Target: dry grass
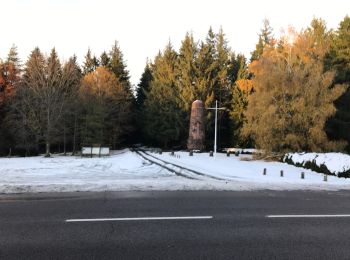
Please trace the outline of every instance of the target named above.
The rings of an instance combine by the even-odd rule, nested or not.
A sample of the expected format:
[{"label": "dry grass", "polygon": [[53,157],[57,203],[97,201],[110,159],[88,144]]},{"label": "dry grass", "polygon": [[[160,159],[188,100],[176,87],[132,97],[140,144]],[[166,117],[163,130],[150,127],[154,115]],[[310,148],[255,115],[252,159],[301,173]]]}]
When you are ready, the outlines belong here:
[{"label": "dry grass", "polygon": [[284,155],[285,154],[277,153],[267,153],[269,154],[263,153],[265,154],[254,154],[253,157],[254,160],[261,160],[271,162],[276,162],[276,161],[280,162]]},{"label": "dry grass", "polygon": [[240,157],[240,161],[252,161],[257,160],[253,158],[255,157]]}]

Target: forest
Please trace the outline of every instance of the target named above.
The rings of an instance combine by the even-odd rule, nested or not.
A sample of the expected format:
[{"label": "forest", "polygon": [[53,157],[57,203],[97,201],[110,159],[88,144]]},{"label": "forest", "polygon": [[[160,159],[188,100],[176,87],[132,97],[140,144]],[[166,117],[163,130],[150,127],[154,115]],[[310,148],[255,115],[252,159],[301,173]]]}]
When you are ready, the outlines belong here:
[{"label": "forest", "polygon": [[[78,64],[77,57],[73,56],[66,61],[61,61],[54,47],[47,56],[37,47],[30,54],[26,61],[21,61],[15,44],[0,61],[0,156],[44,154],[49,157],[51,153],[76,154],[85,145],[102,145],[117,149],[137,144],[160,147],[164,149],[186,149],[191,106],[192,102],[197,99],[202,100],[206,108],[214,107],[216,99],[224,109],[218,113],[218,150],[229,147],[255,147],[268,153],[301,152],[350,152],[350,17],[346,16],[335,30],[327,28],[325,21],[315,17],[308,27],[299,31],[291,28],[277,39],[268,20],[264,20],[254,49],[249,58],[232,50],[222,28],[216,32],[209,28],[206,39],[196,40],[190,32],[186,34],[178,51],[170,42],[153,58],[147,61],[143,73],[137,86],[131,86],[129,72],[121,49],[117,41],[107,50],[96,57],[89,48],[82,64]],[[214,113],[209,109],[205,114],[206,149],[210,150],[213,144],[214,128]]]}]

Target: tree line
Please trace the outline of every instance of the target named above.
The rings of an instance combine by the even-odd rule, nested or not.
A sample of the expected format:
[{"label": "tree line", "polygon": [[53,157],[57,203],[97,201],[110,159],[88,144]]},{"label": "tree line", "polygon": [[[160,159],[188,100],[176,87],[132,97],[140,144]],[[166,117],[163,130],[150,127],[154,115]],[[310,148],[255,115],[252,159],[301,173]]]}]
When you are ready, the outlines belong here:
[{"label": "tree line", "polygon": [[[49,55],[44,55],[38,47],[32,51],[25,64],[21,64],[15,45],[11,48],[6,58],[0,62],[0,155],[14,154],[29,155],[44,152],[48,155],[52,152],[77,152],[82,145],[103,144],[115,149],[137,143],[175,149],[186,148],[191,105],[194,100],[201,99],[207,108],[215,106],[215,99],[226,109],[219,112],[218,123],[218,147],[253,146],[269,152],[302,151],[350,151],[350,53],[350,19],[347,15],[336,30],[329,30],[322,19],[314,19],[308,27],[298,32],[291,28],[278,39],[274,38],[273,31],[268,20],[264,21],[256,46],[249,60],[243,55],[235,52],[230,48],[222,28],[216,33],[210,28],[205,39],[198,41],[189,32],[185,36],[178,51],[169,43],[152,60],[148,60],[138,85],[135,89],[130,85],[129,75],[122,52],[116,41],[108,52],[105,51],[97,58],[89,48],[81,68],[75,56],[61,63],[54,48]],[[213,146],[214,124],[214,114],[208,110],[205,114],[206,146],[209,150]]]},{"label": "tree line", "polygon": [[11,48],[7,58],[0,66],[0,133],[0,154],[4,155],[11,154],[30,155],[44,152],[48,157],[52,151],[64,153],[70,152],[75,153],[84,145],[107,145],[114,149],[126,144],[128,137],[132,130],[134,96],[133,96],[129,80],[129,75],[119,47],[116,41],[108,53],[103,52],[99,60],[88,50],[82,69],[77,62],[77,58],[73,56],[63,63],[59,60],[56,50],[52,49],[49,55],[44,55],[39,48],[34,48],[23,67],[20,63],[16,46]]}]

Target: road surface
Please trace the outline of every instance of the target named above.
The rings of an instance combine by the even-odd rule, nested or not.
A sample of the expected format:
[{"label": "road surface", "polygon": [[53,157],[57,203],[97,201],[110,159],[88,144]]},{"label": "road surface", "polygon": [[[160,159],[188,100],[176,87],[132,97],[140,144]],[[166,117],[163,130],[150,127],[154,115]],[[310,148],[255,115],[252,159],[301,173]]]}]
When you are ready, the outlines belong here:
[{"label": "road surface", "polygon": [[73,193],[0,195],[0,259],[163,259],[350,259],[350,191],[330,192],[278,191],[240,192],[182,192],[119,192],[97,193]]}]

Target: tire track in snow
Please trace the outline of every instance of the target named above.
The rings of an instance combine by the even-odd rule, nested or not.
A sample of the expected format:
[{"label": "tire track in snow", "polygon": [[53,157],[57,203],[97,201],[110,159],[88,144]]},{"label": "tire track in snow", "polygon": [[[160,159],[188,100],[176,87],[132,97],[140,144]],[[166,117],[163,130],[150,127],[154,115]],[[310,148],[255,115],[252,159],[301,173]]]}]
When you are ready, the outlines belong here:
[{"label": "tire track in snow", "polygon": [[[134,151],[147,160],[151,161],[164,168],[165,168],[171,171],[180,176],[192,179],[201,180],[203,180],[203,178],[198,179],[184,174],[182,170],[186,171],[198,176],[206,178],[213,179],[219,181],[232,181],[230,180],[221,178],[209,175],[198,171],[181,166],[177,164],[171,163],[167,161],[158,158],[150,154],[143,150],[139,149],[138,150],[134,149],[133,148]],[[164,165],[169,165],[180,169],[180,172],[176,171],[173,169],[169,167],[168,167]],[[152,161],[148,158],[147,158],[142,154],[144,154],[153,158]],[[163,163],[155,162],[153,159],[154,159],[159,161]]]}]

